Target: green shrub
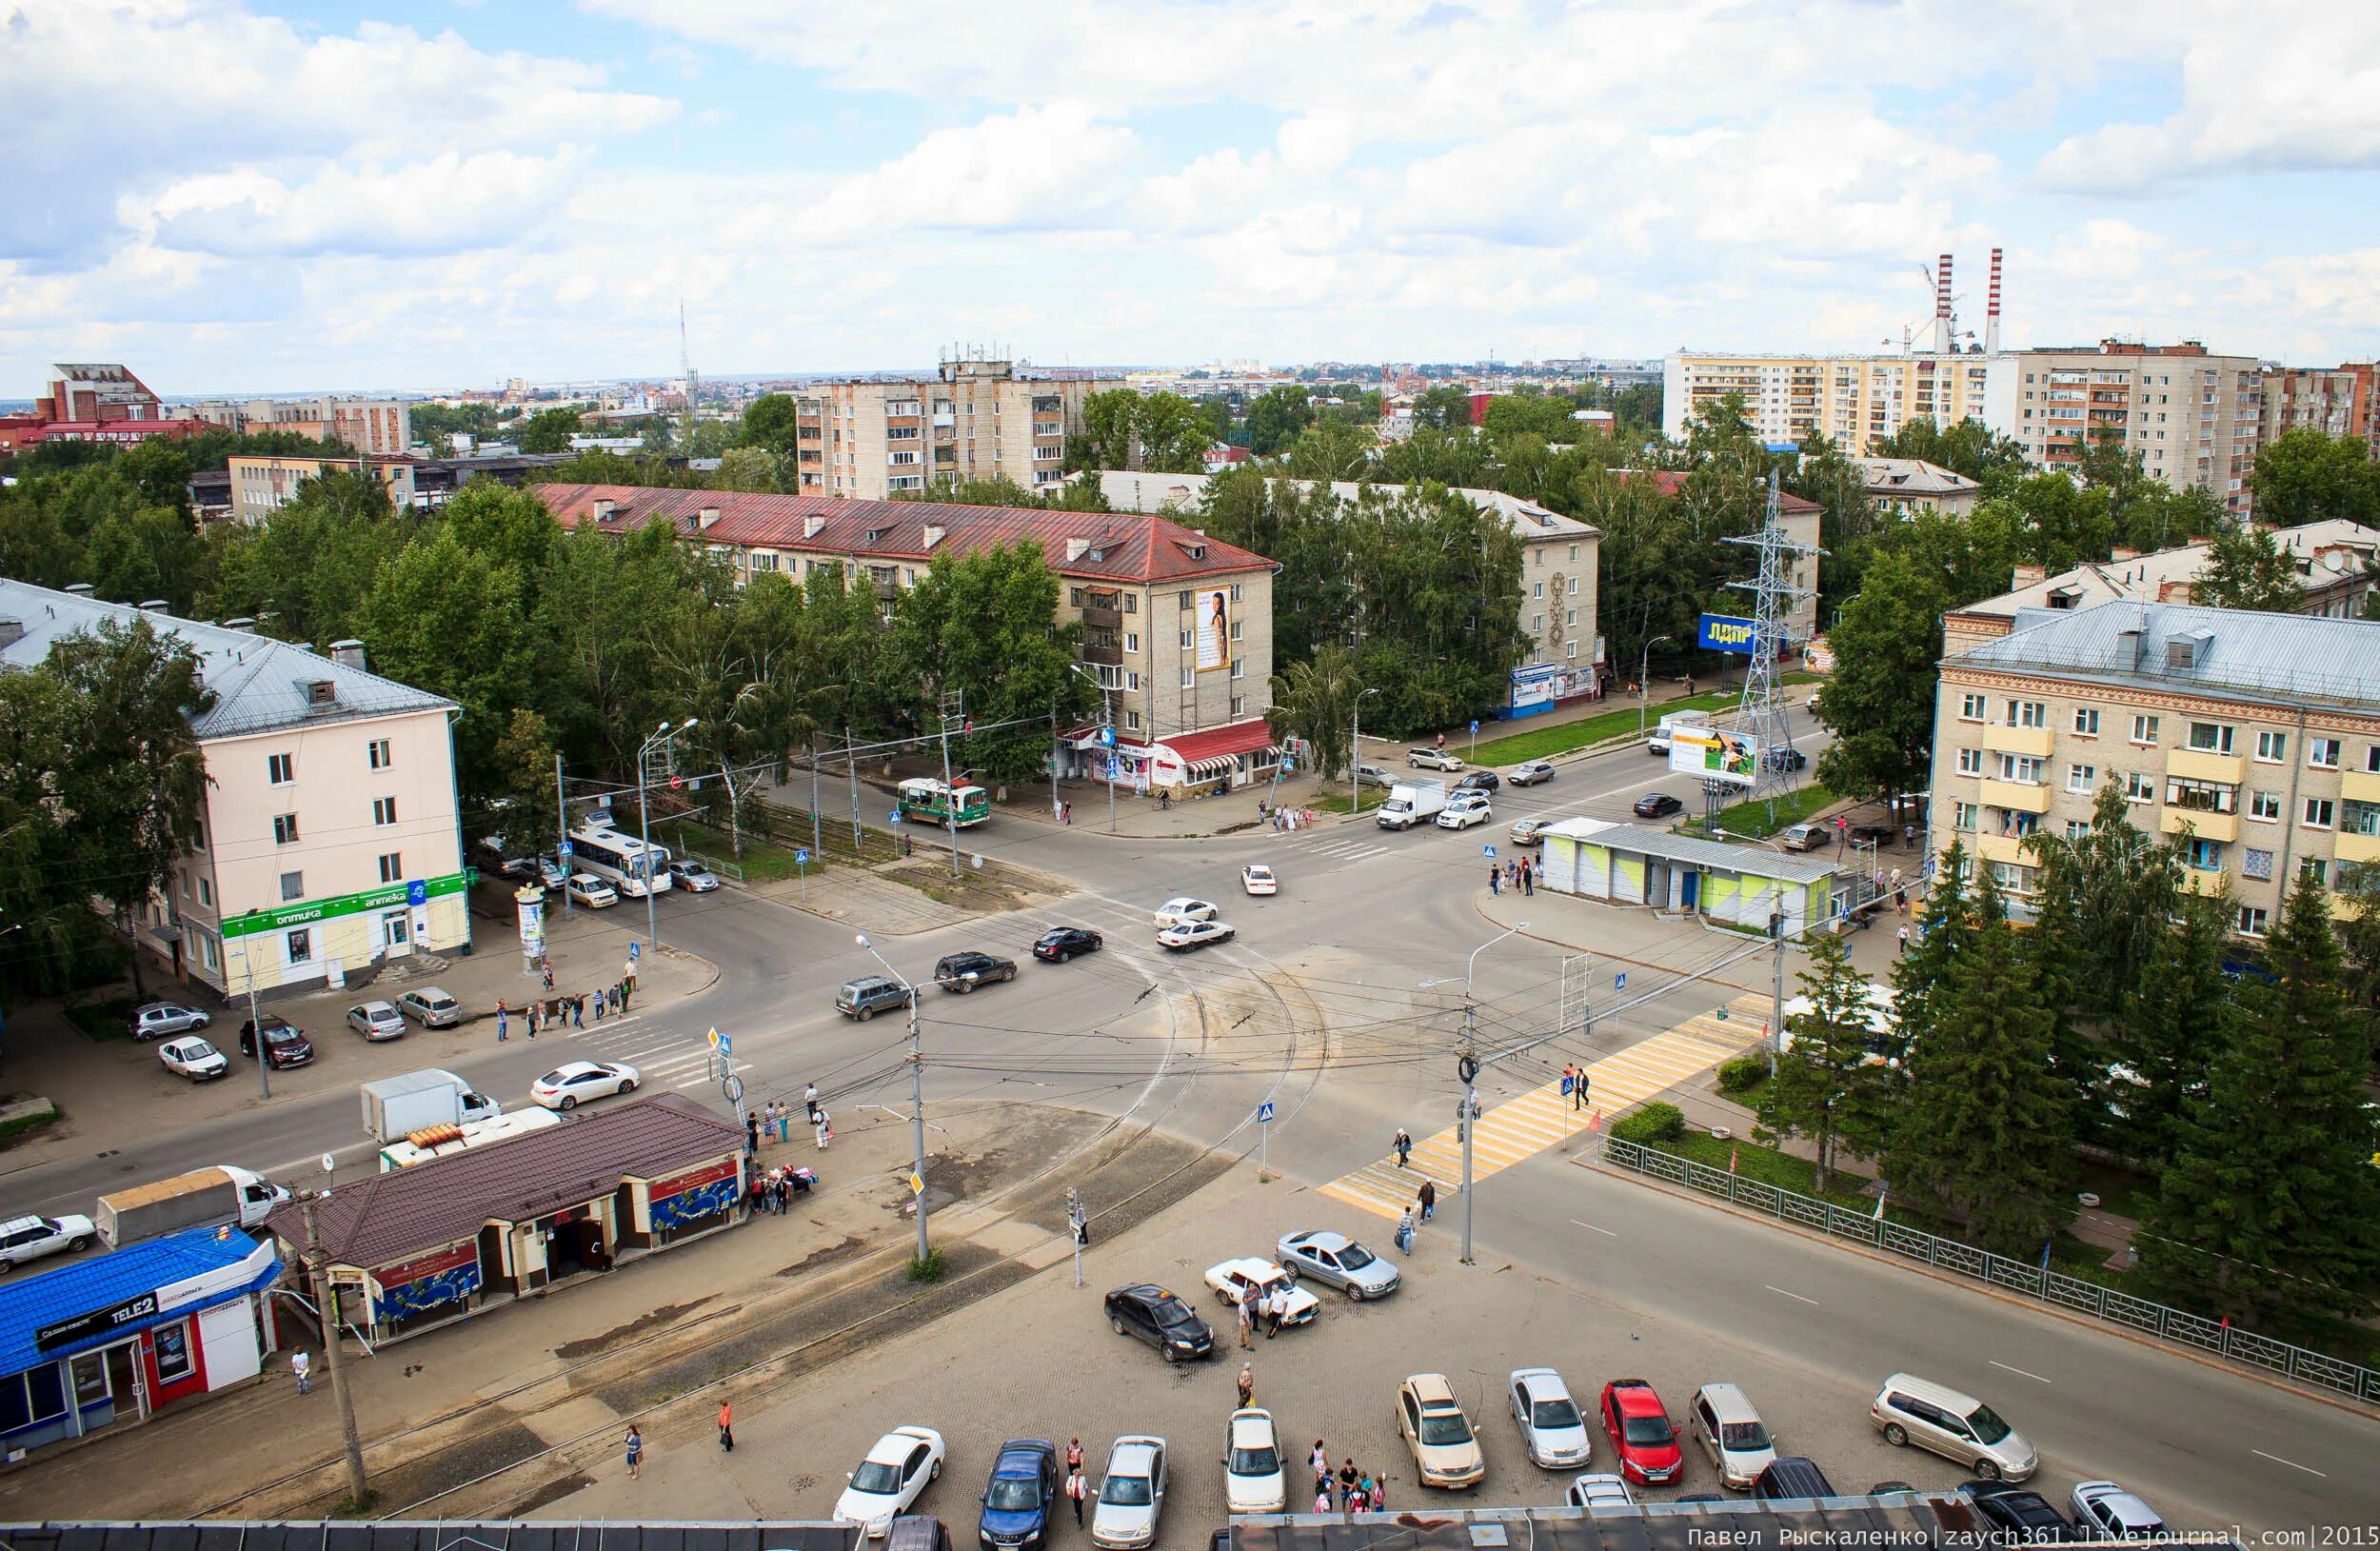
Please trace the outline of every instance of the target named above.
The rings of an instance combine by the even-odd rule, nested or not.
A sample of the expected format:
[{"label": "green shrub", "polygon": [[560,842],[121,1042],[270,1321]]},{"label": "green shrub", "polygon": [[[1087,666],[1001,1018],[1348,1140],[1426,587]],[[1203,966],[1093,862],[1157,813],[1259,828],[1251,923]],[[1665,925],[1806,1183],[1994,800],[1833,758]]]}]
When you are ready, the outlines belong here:
[{"label": "green shrub", "polygon": [[1647,1104],[1616,1123],[1611,1132],[1613,1139],[1641,1144],[1655,1144],[1675,1142],[1684,1135],[1684,1117],[1676,1105],[1656,1102]]},{"label": "green shrub", "polygon": [[1718,1068],[1716,1082],[1721,1091],[1733,1094],[1744,1094],[1759,1086],[1769,1076],[1767,1062],[1763,1056],[1748,1055],[1729,1060]]}]

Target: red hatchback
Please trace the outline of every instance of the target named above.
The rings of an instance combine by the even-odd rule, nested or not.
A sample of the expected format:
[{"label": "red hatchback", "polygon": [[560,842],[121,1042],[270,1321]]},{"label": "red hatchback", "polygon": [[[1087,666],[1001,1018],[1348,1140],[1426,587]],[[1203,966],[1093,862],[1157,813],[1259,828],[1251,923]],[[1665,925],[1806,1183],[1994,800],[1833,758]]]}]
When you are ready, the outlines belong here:
[{"label": "red hatchback", "polygon": [[1677,1481],[1682,1472],[1682,1456],[1676,1430],[1659,1397],[1648,1382],[1637,1378],[1609,1382],[1602,1391],[1600,1406],[1603,1424],[1612,1442],[1625,1480],[1644,1484],[1665,1484]]}]

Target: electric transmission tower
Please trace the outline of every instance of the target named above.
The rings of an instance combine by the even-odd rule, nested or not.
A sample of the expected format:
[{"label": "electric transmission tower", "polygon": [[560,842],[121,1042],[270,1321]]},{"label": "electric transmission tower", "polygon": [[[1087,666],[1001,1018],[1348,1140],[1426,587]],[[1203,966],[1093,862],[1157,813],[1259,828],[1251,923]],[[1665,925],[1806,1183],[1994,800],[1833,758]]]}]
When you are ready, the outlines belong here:
[{"label": "electric transmission tower", "polygon": [[1783,695],[1777,657],[1787,620],[1811,590],[1795,584],[1796,562],[1823,551],[1794,540],[1782,527],[1777,475],[1771,470],[1764,524],[1756,533],[1725,541],[1755,547],[1759,555],[1756,580],[1730,584],[1752,591],[1755,599],[1754,649],[1748,664],[1736,725],[1739,732],[1754,740],[1757,751],[1755,781],[1750,796],[1771,802],[1790,791],[1797,780],[1790,718]]}]

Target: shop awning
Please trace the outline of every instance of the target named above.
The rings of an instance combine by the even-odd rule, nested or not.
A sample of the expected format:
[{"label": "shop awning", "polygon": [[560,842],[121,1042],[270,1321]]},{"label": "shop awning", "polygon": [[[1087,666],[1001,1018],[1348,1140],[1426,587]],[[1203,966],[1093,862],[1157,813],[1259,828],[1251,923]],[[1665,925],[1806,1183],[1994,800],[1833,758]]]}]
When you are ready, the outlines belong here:
[{"label": "shop awning", "polygon": [[1230,770],[1240,757],[1275,748],[1277,742],[1268,723],[1259,720],[1166,738],[1154,746],[1159,757],[1178,763],[1193,777],[1220,775]]}]

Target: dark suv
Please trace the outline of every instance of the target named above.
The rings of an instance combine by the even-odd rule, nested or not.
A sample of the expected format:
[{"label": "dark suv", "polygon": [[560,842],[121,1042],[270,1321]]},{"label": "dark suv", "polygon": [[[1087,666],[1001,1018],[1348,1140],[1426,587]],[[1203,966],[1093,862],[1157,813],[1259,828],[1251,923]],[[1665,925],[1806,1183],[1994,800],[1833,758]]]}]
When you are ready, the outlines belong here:
[{"label": "dark suv", "polygon": [[1013,981],[1017,972],[1016,962],[975,950],[966,950],[944,956],[935,964],[934,977],[936,984],[946,991],[970,993],[982,984]]},{"label": "dark suv", "polygon": [[[314,1056],[313,1048],[304,1033],[277,1015],[266,1013],[261,1020],[266,1059],[273,1068],[291,1068],[310,1063]],[[257,1052],[258,1022],[244,1022],[240,1036],[241,1054],[253,1057]]]},{"label": "dark suv", "polygon": [[883,976],[869,976],[847,983],[839,989],[835,1002],[836,1009],[847,1017],[864,1023],[879,1011],[899,1008],[908,1002],[908,993],[899,983]]}]

